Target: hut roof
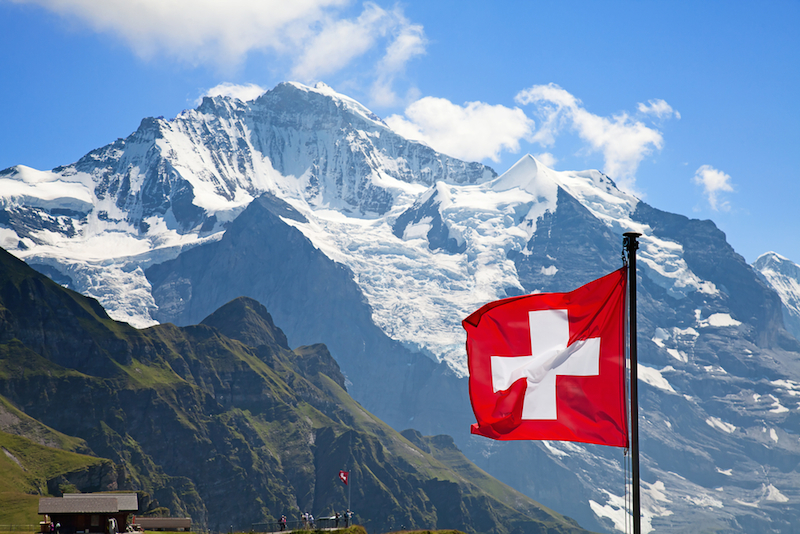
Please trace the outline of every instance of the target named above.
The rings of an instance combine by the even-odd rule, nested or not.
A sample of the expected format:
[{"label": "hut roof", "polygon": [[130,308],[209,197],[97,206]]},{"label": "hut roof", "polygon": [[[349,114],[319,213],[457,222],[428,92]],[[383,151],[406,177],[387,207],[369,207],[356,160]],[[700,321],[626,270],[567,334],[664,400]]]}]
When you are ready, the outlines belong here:
[{"label": "hut roof", "polygon": [[96,493],[70,493],[62,495],[64,498],[75,499],[75,498],[86,499],[105,497],[113,497],[117,499],[118,507],[118,511],[132,511],[134,512],[138,510],[138,498],[136,493],[109,493],[100,492]]},{"label": "hut roof", "polygon": [[70,498],[40,498],[38,514],[50,514],[93,513],[115,513],[119,511],[118,502],[116,497],[104,496],[100,497]]}]

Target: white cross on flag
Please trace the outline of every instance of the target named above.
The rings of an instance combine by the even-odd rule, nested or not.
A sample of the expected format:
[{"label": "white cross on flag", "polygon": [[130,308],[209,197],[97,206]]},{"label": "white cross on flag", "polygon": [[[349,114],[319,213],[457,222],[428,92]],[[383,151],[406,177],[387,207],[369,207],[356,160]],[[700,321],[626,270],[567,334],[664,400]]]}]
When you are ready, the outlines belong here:
[{"label": "white cross on flag", "polygon": [[568,293],[543,293],[505,299],[489,303],[465,319],[462,324],[467,332],[467,348],[470,376],[470,396],[477,423],[472,426],[472,433],[500,440],[535,439],[575,441],[625,447],[628,443],[625,392],[624,322],[627,268],[623,268]]}]

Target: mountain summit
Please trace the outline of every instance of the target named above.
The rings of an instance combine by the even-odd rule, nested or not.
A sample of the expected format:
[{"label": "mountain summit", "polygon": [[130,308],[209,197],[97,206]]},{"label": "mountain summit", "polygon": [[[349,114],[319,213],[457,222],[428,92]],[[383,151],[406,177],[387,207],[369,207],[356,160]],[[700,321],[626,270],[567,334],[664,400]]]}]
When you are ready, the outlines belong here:
[{"label": "mountain summit", "polygon": [[758,257],[752,266],[778,294],[783,304],[783,316],[786,327],[796,338],[800,339],[800,266],[784,257],[771,251]]},{"label": "mountain summit", "polygon": [[714,223],[664,212],[617,188],[613,180],[599,171],[554,171],[527,154],[501,177],[484,165],[460,161],[400,137],[363,106],[325,86],[309,87],[287,82],[249,102],[216,96],[171,120],[145,119],[135,134],[92,152],[72,165],[40,172],[20,166],[0,172],[0,243],[54,280],[96,297],[112,317],[140,327],[160,323],[195,324],[242,294],[264,304],[292,347],[325,342],[354,398],[399,430],[413,426],[425,434],[449,434],[474,462],[513,487],[597,530],[622,529],[624,515],[621,458],[617,451],[566,443],[495,443],[468,435],[470,423],[462,319],[490,300],[526,293],[571,290],[620,267],[624,231],[640,231],[638,288],[644,506],[650,527],[657,531],[760,531],[790,532],[800,518],[800,475],[794,467],[799,457],[800,342],[786,329],[785,300],[729,244]]}]

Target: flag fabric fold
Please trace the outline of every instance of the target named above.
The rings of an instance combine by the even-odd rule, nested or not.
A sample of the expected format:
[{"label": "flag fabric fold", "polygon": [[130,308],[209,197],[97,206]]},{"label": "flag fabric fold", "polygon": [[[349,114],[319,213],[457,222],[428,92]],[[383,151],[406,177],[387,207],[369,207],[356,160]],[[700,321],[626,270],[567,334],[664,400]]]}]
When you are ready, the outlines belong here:
[{"label": "flag fabric fold", "polygon": [[472,433],[499,440],[563,440],[626,447],[628,438],[625,386],[625,308],[627,268],[622,268],[568,293],[544,293],[504,299],[487,304],[461,322],[467,333],[470,396],[477,423],[472,425]]}]

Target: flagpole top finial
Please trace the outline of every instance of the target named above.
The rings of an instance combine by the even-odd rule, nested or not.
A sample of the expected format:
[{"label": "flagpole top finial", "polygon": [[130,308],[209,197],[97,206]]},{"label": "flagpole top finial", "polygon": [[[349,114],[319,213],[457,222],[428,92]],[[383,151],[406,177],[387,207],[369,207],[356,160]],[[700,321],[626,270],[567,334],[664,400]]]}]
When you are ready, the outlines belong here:
[{"label": "flagpole top finial", "polygon": [[[637,250],[639,245],[637,240],[642,234],[638,232],[631,231],[623,233],[624,238],[623,241],[623,249],[628,251],[629,254],[635,253],[635,250]],[[622,262],[625,262],[624,258]]]}]

